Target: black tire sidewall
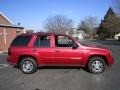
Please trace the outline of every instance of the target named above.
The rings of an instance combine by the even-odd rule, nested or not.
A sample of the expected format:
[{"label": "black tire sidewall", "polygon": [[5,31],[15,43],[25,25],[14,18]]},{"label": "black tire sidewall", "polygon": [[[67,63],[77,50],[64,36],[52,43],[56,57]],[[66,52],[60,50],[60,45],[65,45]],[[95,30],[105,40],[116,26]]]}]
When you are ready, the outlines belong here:
[{"label": "black tire sidewall", "polygon": [[119,42],[120,40],[120,35],[118,38]]},{"label": "black tire sidewall", "polygon": [[[25,74],[31,74],[37,71],[37,64],[35,60],[36,59],[34,59],[30,57],[25,57],[25,59],[24,57],[20,63],[20,67],[21,71]],[[33,65],[33,69],[31,71],[27,72],[26,73],[23,69],[23,63],[26,61],[30,61]]]},{"label": "black tire sidewall", "polygon": [[[101,57],[92,57],[89,62],[88,64],[88,68],[89,72],[96,74],[103,73],[103,71],[104,71],[106,66],[105,63],[104,59]],[[103,65],[102,70],[100,72],[96,72],[92,69],[91,65],[92,67],[92,63],[95,61],[100,61]]]}]

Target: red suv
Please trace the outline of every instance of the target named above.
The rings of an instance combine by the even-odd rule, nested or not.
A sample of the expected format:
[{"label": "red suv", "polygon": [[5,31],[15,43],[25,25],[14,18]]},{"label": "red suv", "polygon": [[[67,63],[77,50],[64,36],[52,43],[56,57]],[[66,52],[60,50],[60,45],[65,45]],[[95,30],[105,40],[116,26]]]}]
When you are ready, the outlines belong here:
[{"label": "red suv", "polygon": [[81,43],[72,37],[68,35],[63,34],[49,33],[36,33],[32,34],[26,34],[18,35],[13,41],[8,50],[8,56],[7,61],[12,64],[15,65],[19,66],[19,67],[23,73],[28,74],[34,73],[40,65],[41,66],[80,66],[87,67],[88,70],[93,73],[101,73],[105,70],[106,66],[108,66],[112,65],[114,61],[111,55],[111,51],[108,49],[102,46],[98,45],[90,45],[85,43]]}]

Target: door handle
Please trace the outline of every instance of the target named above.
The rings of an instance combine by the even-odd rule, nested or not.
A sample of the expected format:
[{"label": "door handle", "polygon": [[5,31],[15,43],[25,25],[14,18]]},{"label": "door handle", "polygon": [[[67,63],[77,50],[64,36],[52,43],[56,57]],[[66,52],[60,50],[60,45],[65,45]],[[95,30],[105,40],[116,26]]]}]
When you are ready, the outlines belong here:
[{"label": "door handle", "polygon": [[33,49],[32,52],[36,52],[38,50]]},{"label": "door handle", "polygon": [[61,52],[59,50],[55,50],[55,52]]}]

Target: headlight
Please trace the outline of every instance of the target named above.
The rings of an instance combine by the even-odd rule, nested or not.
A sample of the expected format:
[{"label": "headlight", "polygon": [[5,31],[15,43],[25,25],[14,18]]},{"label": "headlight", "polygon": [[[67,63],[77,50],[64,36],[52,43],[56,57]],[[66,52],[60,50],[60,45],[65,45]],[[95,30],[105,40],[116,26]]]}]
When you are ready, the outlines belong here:
[{"label": "headlight", "polygon": [[112,51],[109,51],[109,56],[112,56]]}]

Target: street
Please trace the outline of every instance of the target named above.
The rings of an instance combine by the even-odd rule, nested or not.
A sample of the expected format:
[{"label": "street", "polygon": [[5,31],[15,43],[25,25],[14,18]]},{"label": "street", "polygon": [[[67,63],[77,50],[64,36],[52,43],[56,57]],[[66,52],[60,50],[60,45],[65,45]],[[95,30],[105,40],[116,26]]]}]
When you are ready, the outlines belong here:
[{"label": "street", "polygon": [[22,73],[19,69],[15,68],[12,66],[8,65],[7,61],[6,63],[7,54],[0,54],[0,90],[120,90],[120,85],[119,87],[120,82],[119,77],[120,79],[120,69],[119,71],[120,65],[120,41],[109,40],[103,41],[99,41],[93,40],[91,41],[87,41],[85,42],[91,43],[95,43],[102,44],[110,48],[115,59],[115,63],[110,67],[105,70],[106,71],[101,74],[93,74],[86,71],[81,68],[71,67],[58,68],[54,67],[48,68],[40,68],[36,73],[28,75]]}]

